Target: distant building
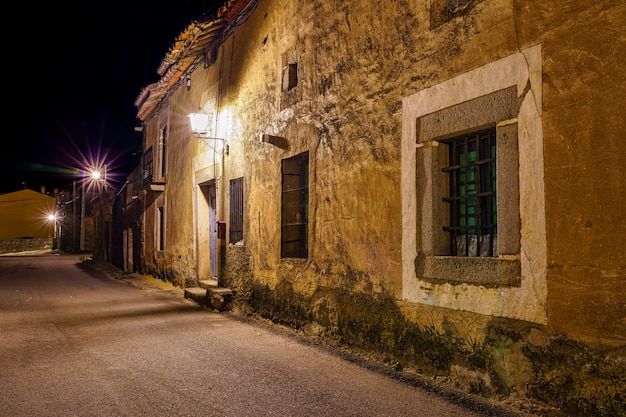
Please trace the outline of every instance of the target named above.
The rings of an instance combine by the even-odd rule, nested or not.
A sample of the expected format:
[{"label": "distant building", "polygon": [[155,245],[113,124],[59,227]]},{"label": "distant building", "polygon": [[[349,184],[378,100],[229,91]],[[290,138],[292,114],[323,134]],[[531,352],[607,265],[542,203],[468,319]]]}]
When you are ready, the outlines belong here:
[{"label": "distant building", "polygon": [[51,248],[55,230],[55,209],[56,201],[55,197],[27,189],[0,195],[0,252],[18,252],[24,250]]},{"label": "distant building", "polygon": [[54,234],[54,219],[48,216],[54,216],[55,212],[56,198],[51,196],[27,189],[0,195],[0,239],[37,238],[51,239]]}]

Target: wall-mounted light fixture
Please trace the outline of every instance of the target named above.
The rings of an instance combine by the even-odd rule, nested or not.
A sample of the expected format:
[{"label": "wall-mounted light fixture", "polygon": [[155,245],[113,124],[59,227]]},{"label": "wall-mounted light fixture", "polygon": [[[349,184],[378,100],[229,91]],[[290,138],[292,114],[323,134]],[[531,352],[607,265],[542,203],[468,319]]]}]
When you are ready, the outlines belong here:
[{"label": "wall-mounted light fixture", "polygon": [[190,113],[188,116],[190,120],[191,128],[193,133],[199,135],[206,135],[211,129],[211,118],[209,113],[203,113],[200,112],[196,113]]},{"label": "wall-mounted light fixture", "polygon": [[198,141],[203,143],[220,155],[225,152],[226,156],[230,152],[227,143],[222,149],[217,149],[217,147],[212,145],[210,141],[221,141],[225,142],[224,138],[210,137],[210,133],[212,132],[212,114],[210,113],[197,112],[188,114],[190,121],[192,132],[196,137]]}]

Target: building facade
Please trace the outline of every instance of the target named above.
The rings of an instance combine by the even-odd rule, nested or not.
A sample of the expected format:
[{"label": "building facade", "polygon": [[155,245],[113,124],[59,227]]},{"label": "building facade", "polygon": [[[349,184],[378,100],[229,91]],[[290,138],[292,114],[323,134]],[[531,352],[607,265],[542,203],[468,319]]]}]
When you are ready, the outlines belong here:
[{"label": "building facade", "polygon": [[43,189],[39,192],[27,189],[21,190],[0,195],[0,253],[10,253],[53,248],[55,244],[56,232],[55,205],[56,201],[54,196],[45,194]]},{"label": "building facade", "polygon": [[[626,324],[625,232],[624,117],[626,4],[622,2],[465,0],[402,1],[231,0],[215,14],[191,23],[178,37],[158,70],[160,81],[145,88],[137,98],[138,117],[143,123],[144,146],[141,201],[141,246],[132,245],[142,270],[186,288],[210,278],[234,290],[237,308],[295,328],[307,336],[371,353],[395,366],[410,367],[429,375],[449,377],[456,386],[487,396],[533,398],[575,415],[618,415],[624,413]],[[190,127],[190,114],[202,113],[205,125],[195,134]]]}]

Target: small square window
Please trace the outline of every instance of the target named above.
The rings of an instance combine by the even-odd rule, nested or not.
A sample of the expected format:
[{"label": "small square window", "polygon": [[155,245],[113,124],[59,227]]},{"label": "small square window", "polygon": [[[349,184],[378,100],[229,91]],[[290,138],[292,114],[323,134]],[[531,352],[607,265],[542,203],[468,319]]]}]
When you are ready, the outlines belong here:
[{"label": "small square window", "polygon": [[285,68],[283,74],[283,91],[289,91],[296,87],[298,83],[298,67],[297,63],[289,63]]}]

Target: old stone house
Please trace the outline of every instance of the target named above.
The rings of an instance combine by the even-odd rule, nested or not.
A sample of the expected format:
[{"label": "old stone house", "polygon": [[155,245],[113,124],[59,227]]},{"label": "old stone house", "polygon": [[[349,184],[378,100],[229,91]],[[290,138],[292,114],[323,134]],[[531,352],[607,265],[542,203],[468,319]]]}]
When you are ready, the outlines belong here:
[{"label": "old stone house", "polygon": [[[237,308],[291,326],[306,335],[370,354],[393,365],[448,378],[457,386],[487,396],[537,399],[572,415],[623,415],[626,392],[625,358],[626,326],[624,140],[626,3],[613,1],[395,0],[230,0],[215,14],[190,23],[175,41],[158,71],[161,80],[146,87],[137,98],[138,118],[143,122],[144,154],[141,177],[141,257],[141,270],[187,288],[211,278],[234,291]],[[205,126],[194,134],[190,126],[190,114],[202,113]]]}]

